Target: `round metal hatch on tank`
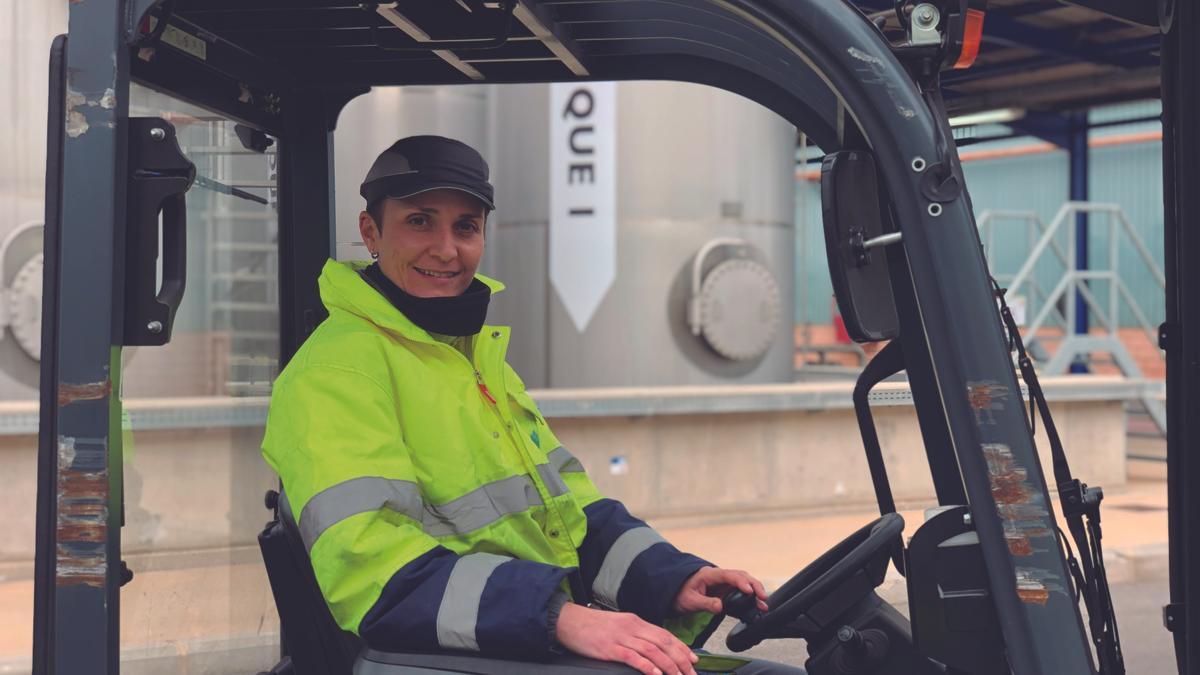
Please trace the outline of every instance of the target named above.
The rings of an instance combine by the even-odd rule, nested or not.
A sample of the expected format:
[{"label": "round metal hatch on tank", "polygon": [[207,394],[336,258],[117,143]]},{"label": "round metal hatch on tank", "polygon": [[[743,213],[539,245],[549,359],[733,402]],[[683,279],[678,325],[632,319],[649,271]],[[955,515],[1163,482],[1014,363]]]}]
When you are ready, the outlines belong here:
[{"label": "round metal hatch on tank", "polygon": [[[718,239],[708,243],[697,254],[693,264],[693,294],[689,308],[689,322],[692,334],[701,337],[714,352],[731,361],[753,361],[765,355],[775,340],[783,312],[780,290],[769,267],[758,259],[757,252],[748,242],[734,239]],[[704,273],[705,261],[718,249],[729,249],[732,257],[719,262]]]},{"label": "round metal hatch on tank", "polygon": [[40,361],[41,337],[41,313],[43,266],[43,253],[37,253],[20,266],[13,278],[8,295],[8,315],[9,325],[18,344],[33,360]]},{"label": "round metal hatch on tank", "polygon": [[12,228],[0,242],[0,373],[23,386],[36,389],[39,379],[39,363],[41,356],[41,323],[43,247],[43,224],[38,221],[29,221]]}]

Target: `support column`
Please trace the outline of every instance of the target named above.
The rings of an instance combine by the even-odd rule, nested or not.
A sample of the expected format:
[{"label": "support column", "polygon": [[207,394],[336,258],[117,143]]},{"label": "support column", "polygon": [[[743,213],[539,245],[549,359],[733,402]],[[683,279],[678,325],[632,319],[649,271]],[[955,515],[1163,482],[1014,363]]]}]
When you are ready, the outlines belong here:
[{"label": "support column", "polygon": [[[336,219],[334,193],[334,132],[340,112],[350,100],[369,91],[366,86],[319,91],[292,91],[283,104],[283,133],[280,139],[278,182],[279,190],[280,368],[284,366],[308,336],[327,315],[320,298],[317,281],[324,263],[335,254]],[[355,214],[341,214],[349,218]]]},{"label": "support column", "polygon": [[[1089,169],[1090,163],[1088,149],[1089,134],[1088,115],[1086,111],[1071,113],[1068,117],[1068,138],[1066,143],[1069,156],[1069,199],[1073,201],[1089,201]],[[1076,257],[1076,269],[1080,271],[1089,269],[1089,217],[1087,213],[1077,213],[1075,227]],[[1074,325],[1070,328],[1076,335],[1086,335],[1089,331],[1088,307],[1081,293],[1076,289],[1074,296]],[[1072,373],[1088,373],[1087,363],[1076,361],[1069,366]]]},{"label": "support column", "polygon": [[1163,126],[1166,306],[1166,321],[1160,329],[1160,345],[1166,350],[1168,511],[1170,570],[1170,603],[1164,612],[1166,627],[1173,632],[1180,674],[1200,675],[1200,581],[1194,573],[1200,558],[1200,493],[1194,489],[1200,478],[1200,459],[1194,452],[1200,440],[1200,424],[1194,412],[1200,408],[1200,267],[1193,262],[1200,249],[1200,193],[1200,126],[1195,122],[1200,116],[1200,43],[1194,39],[1200,28],[1200,6],[1193,2],[1173,3],[1175,18],[1162,47]]},{"label": "support column", "polygon": [[319,297],[317,280],[324,262],[334,254],[333,145],[332,125],[326,123],[325,106],[320,104],[321,94],[314,93],[302,103],[294,99],[284,112],[284,136],[280,139],[279,186],[280,368],[285,364],[326,315]]},{"label": "support column", "polygon": [[[1030,111],[1026,116],[1010,125],[1015,131],[1031,135],[1066,150],[1069,157],[1069,173],[1068,196],[1071,201],[1087,201],[1089,197],[1089,125],[1086,111],[1059,114]],[[1076,214],[1075,233],[1075,270],[1088,270],[1089,236],[1088,213]],[[1078,335],[1086,335],[1089,331],[1088,307],[1081,293],[1076,291],[1067,312],[1069,324],[1065,330]],[[1070,364],[1070,372],[1075,373],[1087,372],[1087,364],[1079,362]]]}]

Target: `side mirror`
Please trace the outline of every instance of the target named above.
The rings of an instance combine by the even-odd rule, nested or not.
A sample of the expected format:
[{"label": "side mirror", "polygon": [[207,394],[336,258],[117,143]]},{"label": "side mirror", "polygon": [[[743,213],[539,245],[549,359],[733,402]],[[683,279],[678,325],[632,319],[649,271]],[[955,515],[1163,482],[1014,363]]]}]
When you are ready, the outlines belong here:
[{"label": "side mirror", "polygon": [[830,273],[838,307],[850,337],[857,342],[870,342],[890,339],[899,335],[899,324],[893,296],[889,267],[883,247],[899,242],[899,233],[886,234],[885,225],[890,221],[887,203],[881,196],[875,161],[869,151],[847,150],[827,155],[822,163],[821,190],[825,240]]}]

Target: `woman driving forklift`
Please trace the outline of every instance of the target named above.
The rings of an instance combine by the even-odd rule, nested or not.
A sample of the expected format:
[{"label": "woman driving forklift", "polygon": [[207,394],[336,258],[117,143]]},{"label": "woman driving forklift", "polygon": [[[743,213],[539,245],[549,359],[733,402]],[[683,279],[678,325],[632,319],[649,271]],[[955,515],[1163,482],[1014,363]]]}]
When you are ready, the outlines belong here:
[{"label": "woman driving forklift", "polygon": [[[476,273],[486,242],[486,219],[495,206],[486,161],[468,145],[435,135],[402,138],[377,158],[359,189],[367,207],[359,216],[359,230],[373,263],[327,261],[319,279],[321,298],[329,313],[278,377],[271,400],[263,453],[281,478],[324,598],[340,627],[361,636],[370,648],[399,652],[464,650],[499,656],[546,658],[563,651],[625,664],[645,674],[696,673],[699,648],[723,617],[722,596],[735,590],[756,598],[760,610],[766,610],[764,585],[745,572],[723,569],[675,548],[617,501],[602,497],[578,461],[560,444],[505,357],[509,328],[484,325],[489,299],[504,286]],[[758,661],[738,669],[738,673],[801,673],[799,669]]]}]

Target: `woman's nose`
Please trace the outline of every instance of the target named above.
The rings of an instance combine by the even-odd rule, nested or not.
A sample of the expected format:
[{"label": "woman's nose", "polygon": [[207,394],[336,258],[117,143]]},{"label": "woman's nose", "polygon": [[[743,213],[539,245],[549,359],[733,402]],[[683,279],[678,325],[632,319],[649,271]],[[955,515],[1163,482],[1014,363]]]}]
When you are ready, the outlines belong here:
[{"label": "woman's nose", "polygon": [[437,237],[430,247],[430,253],[439,260],[444,261],[449,261],[457,258],[457,248],[455,244],[453,233],[448,229],[438,231]]}]

